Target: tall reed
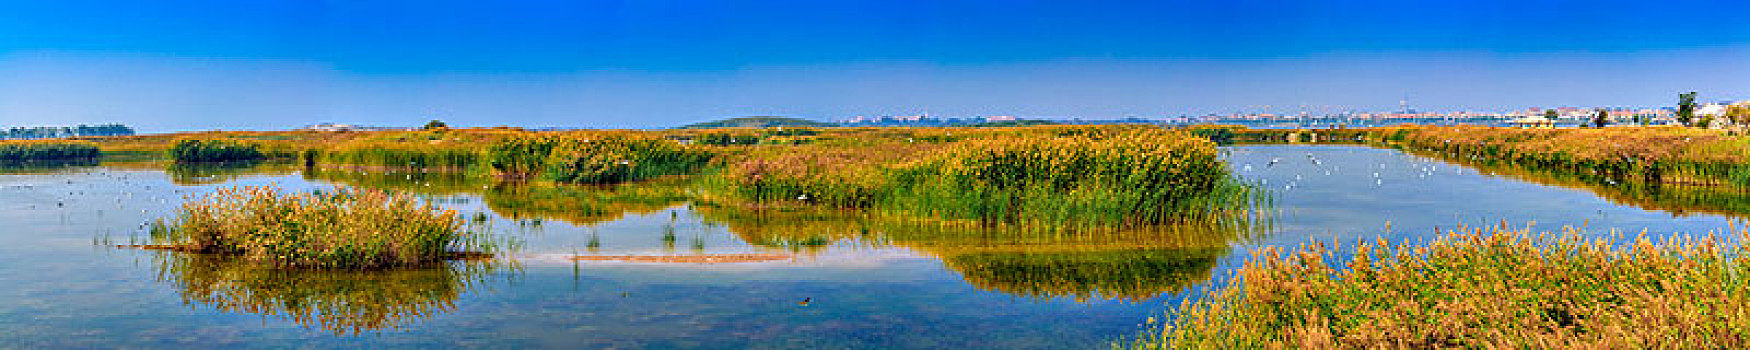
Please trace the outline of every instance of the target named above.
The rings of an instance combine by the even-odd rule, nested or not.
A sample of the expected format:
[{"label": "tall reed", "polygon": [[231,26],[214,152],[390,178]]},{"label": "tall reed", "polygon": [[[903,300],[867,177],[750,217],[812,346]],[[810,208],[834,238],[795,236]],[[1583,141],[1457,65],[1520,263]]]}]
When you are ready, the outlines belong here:
[{"label": "tall reed", "polygon": [[290,267],[369,269],[430,264],[458,252],[492,248],[484,235],[470,230],[454,210],[441,209],[404,195],[393,195],[380,191],[343,188],[329,193],[286,193],[272,186],[227,188],[184,204],[172,219],[157,221],[152,233],[156,240],[198,251],[241,255],[252,260]]},{"label": "tall reed", "polygon": [[1558,348],[1742,348],[1750,345],[1750,285],[1743,278],[1750,270],[1750,247],[1740,244],[1748,235],[1736,231],[1730,238],[1678,236],[1656,242],[1642,237],[1627,241],[1623,237],[1588,239],[1574,229],[1539,234],[1503,226],[1487,228],[1458,228],[1426,246],[1390,245],[1384,241],[1359,243],[1347,261],[1337,261],[1333,252],[1344,250],[1334,244],[1312,243],[1290,251],[1275,247],[1259,248],[1225,287],[1199,299],[1188,299],[1156,330],[1125,346],[1136,348]]},{"label": "tall reed", "polygon": [[681,175],[694,173],[709,163],[712,158],[711,153],[668,140],[644,137],[610,137],[599,139],[563,138],[555,144],[546,162],[542,178],[565,183],[609,184],[647,179],[667,175]]}]

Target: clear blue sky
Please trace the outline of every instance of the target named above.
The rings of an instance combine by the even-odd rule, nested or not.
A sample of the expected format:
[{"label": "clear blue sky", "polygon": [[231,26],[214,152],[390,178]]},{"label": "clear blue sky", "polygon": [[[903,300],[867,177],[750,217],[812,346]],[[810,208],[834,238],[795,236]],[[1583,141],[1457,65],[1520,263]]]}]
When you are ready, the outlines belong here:
[{"label": "clear blue sky", "polygon": [[339,1],[9,1],[0,4],[0,125],[125,122],[149,131],[256,128],[285,129],[323,121],[406,126],[437,117],[453,124],[600,127],[661,127],[738,115],[785,115],[824,119],[886,114],[985,115],[1104,118],[1238,112],[1348,109],[1388,110],[1407,94],[1422,109],[1498,109],[1537,106],[1639,106],[1671,104],[1680,91],[1696,90],[1709,99],[1750,99],[1750,1],[1534,1],[1381,1],[1070,1]]}]

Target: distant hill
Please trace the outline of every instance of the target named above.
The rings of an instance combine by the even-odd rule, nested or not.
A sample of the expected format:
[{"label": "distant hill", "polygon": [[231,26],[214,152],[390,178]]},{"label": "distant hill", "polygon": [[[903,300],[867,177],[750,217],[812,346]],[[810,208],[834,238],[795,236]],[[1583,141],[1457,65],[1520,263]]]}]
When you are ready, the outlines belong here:
[{"label": "distant hill", "polygon": [[797,118],[779,117],[740,117],[716,121],[692,124],[680,127],[682,129],[730,128],[736,127],[757,128],[780,127],[834,127],[838,124],[821,122]]}]

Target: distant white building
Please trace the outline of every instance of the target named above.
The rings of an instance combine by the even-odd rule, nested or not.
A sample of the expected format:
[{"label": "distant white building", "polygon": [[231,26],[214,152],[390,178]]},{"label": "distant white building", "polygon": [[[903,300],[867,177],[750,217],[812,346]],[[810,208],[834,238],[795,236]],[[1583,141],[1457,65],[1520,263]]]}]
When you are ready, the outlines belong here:
[{"label": "distant white building", "polygon": [[1729,106],[1730,105],[1714,103],[1701,106],[1695,111],[1695,115],[1700,116],[1710,116],[1719,117],[1725,115]]},{"label": "distant white building", "polygon": [[306,127],[300,130],[337,132],[364,131],[404,130],[410,130],[413,128],[399,128],[363,126],[351,124],[327,123],[321,123]]}]

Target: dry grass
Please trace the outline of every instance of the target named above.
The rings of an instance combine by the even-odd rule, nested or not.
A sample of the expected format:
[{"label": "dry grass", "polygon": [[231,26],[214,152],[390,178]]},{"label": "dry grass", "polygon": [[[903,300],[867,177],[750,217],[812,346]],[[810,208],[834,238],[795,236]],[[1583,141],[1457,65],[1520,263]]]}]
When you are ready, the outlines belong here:
[{"label": "dry grass", "polygon": [[[1750,284],[1741,276],[1750,271],[1750,248],[1710,235],[1704,238],[1678,237],[1656,242],[1643,238],[1585,239],[1575,230],[1539,234],[1503,226],[1484,229],[1459,228],[1426,246],[1389,245],[1384,241],[1360,243],[1349,261],[1332,261],[1338,247],[1314,243],[1289,252],[1275,247],[1257,249],[1227,287],[1196,301],[1187,300],[1161,329],[1128,346],[1135,348],[1406,348],[1447,347],[1488,348],[1744,348],[1750,340]],[[1744,232],[1735,232],[1732,236],[1742,242]]]}]

